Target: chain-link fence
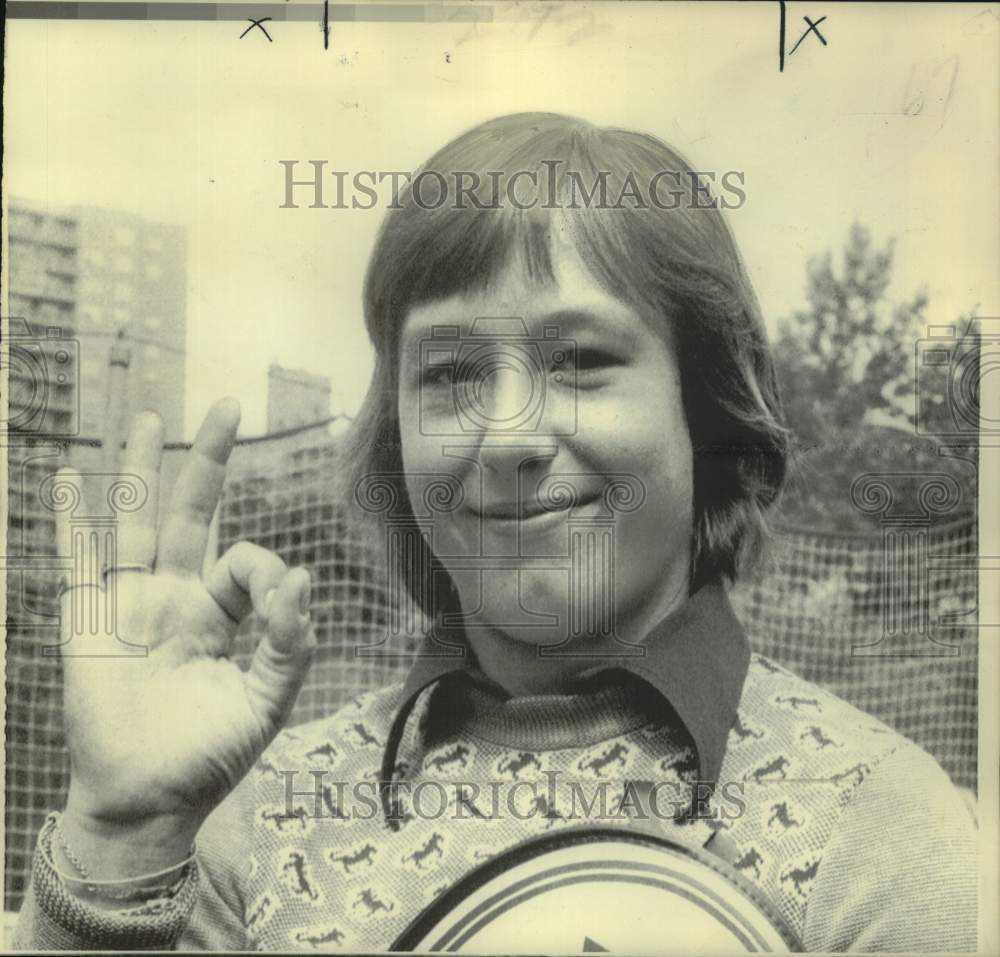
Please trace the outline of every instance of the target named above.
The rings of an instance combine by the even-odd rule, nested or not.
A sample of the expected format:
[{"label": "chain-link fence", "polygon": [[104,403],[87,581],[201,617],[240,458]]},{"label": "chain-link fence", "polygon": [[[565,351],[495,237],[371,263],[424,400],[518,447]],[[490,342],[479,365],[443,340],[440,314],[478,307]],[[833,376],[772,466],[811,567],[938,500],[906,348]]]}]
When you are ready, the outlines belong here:
[{"label": "chain-link fence", "polygon": [[[933,528],[917,522],[862,538],[780,529],[758,571],[734,591],[734,602],[749,631],[755,649],[874,714],[933,753],[958,785],[976,787],[977,726],[976,525],[970,517]],[[393,655],[359,653],[359,648],[377,652],[386,633],[388,595],[383,554],[359,522],[356,504],[339,498],[330,479],[340,469],[338,444],[324,429],[236,446],[218,515],[218,550],[244,538],[277,551],[290,565],[306,565],[313,575],[313,616],[320,648],[291,720],[296,723],[326,714],[357,694],[403,677],[413,645],[394,639]],[[61,671],[59,658],[41,651],[55,642],[56,618],[53,515],[35,500],[39,483],[67,457],[27,446],[12,457],[10,481],[12,543],[8,565],[8,627],[6,665],[6,909],[17,909],[23,896],[36,834],[47,811],[62,806],[69,773],[61,719]],[[245,656],[257,636],[259,622],[251,615],[238,638],[239,655]],[[168,489],[183,457],[180,448],[167,451],[163,469]]]}]

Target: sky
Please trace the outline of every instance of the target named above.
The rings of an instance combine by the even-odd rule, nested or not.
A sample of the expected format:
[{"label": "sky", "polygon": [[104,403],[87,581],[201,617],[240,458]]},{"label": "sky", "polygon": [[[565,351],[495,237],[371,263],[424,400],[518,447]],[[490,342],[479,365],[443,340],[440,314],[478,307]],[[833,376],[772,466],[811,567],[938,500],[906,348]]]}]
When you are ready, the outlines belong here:
[{"label": "sky", "polygon": [[787,3],[786,52],[823,11],[822,41],[810,34],[778,70],[778,4],[493,3],[493,22],[334,23],[327,51],[316,23],[270,22],[271,43],[256,28],[239,40],[246,23],[7,21],[4,186],[7,194],[54,208],[76,204],[107,206],[186,226],[189,245],[186,409],[189,437],[214,398],[234,394],[244,406],[243,434],[259,434],[265,427],[267,365],[275,362],[331,377],[336,411],[354,411],[363,395],[373,363],[361,322],[360,295],[364,271],[382,210],[284,209],[284,159],[325,159],[329,170],[412,170],[451,137],[492,115],[528,110],[550,110],[652,132],[684,152],[699,169],[744,170],[748,202],[728,214],[770,325],[802,305],[808,257],[842,246],[853,220],[867,225],[879,241],[896,236],[895,298],[927,288],[932,322],[948,323],[971,310],[998,316],[998,25],[997,6],[966,4],[891,5]]}]

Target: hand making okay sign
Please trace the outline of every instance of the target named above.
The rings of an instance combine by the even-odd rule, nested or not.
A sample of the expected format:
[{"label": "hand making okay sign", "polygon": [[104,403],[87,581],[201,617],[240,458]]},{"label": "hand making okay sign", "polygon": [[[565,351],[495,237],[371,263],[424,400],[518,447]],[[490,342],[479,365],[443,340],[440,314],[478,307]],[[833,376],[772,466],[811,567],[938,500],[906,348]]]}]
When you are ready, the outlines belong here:
[{"label": "hand making okay sign", "polygon": [[[278,555],[245,541],[234,545],[201,577],[211,518],[219,500],[240,417],[239,404],[227,398],[212,406],[198,433],[161,522],[157,504],[163,441],[162,424],[154,413],[139,414],[129,435],[123,471],[139,478],[149,490],[144,506],[119,518],[113,564],[107,568],[107,593],[98,581],[75,582],[61,596],[66,733],[72,768],[67,814],[87,830],[110,827],[133,833],[168,822],[183,843],[246,773],[286,720],[316,648],[309,617],[310,579],[306,569],[289,570]],[[239,624],[253,609],[268,623],[246,671],[229,658]],[[69,515],[58,514],[59,556],[71,557],[73,546]],[[117,635],[109,635],[101,620],[109,593],[114,598]],[[80,474],[63,468],[56,479],[80,487]]]}]

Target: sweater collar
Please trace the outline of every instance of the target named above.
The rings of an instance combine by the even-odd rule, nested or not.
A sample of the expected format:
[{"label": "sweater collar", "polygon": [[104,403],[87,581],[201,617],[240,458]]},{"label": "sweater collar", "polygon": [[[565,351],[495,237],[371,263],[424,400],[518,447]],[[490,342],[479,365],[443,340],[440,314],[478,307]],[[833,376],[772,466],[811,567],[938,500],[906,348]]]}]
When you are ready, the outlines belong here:
[{"label": "sweater collar", "polygon": [[[581,684],[618,669],[642,680],[674,712],[694,743],[701,782],[716,783],[722,765],[729,731],[733,724],[749,665],[750,645],[721,584],[714,583],[704,586],[651,630],[644,644],[645,655],[602,659],[600,664],[582,671],[576,679]],[[399,704],[386,741],[381,772],[383,788],[387,787],[393,776],[400,744],[409,718],[422,692],[444,679],[473,681],[496,695],[510,697],[480,670],[470,649],[462,642],[446,645],[442,639],[429,635],[423,642],[403,688]]]}]

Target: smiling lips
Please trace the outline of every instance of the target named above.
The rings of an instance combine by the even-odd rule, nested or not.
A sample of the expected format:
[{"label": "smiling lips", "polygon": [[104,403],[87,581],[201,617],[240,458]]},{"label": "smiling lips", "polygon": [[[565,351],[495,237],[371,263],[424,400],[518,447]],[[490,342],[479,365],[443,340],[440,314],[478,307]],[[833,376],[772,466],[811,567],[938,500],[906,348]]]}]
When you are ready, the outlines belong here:
[{"label": "smiling lips", "polygon": [[565,505],[555,502],[548,505],[537,499],[508,503],[495,503],[478,508],[471,507],[467,510],[474,516],[485,521],[511,524],[528,522],[548,516],[554,516],[588,505],[599,497],[599,493],[593,493],[568,500]]}]

